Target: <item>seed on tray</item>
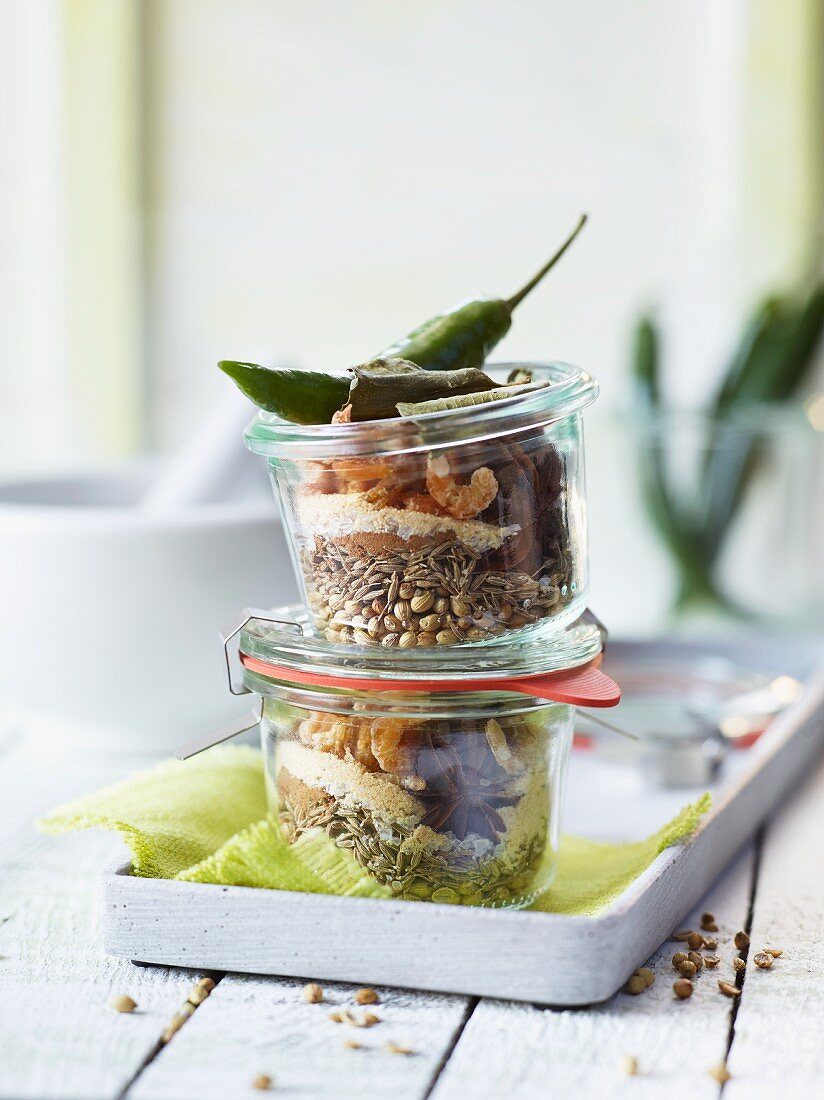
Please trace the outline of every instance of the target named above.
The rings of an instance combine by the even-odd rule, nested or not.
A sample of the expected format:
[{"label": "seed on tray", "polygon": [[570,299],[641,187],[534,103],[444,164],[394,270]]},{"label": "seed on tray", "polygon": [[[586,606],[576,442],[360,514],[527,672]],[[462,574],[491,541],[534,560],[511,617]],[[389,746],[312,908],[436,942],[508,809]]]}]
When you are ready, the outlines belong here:
[{"label": "seed on tray", "polygon": [[637,1075],[639,1066],[637,1058],[631,1055],[624,1055],[619,1064],[620,1071],[629,1076],[633,1076]]},{"label": "seed on tray", "polygon": [[704,962],[703,957],[696,951],[690,951],[688,954],[688,960],[694,964],[697,973],[699,971],[703,968]]},{"label": "seed on tray", "polygon": [[313,982],[304,986],[302,993],[304,1000],[309,1003],[319,1003],[323,1000],[324,996],[322,988],[319,984]]},{"label": "seed on tray", "polygon": [[645,967],[637,969],[636,974],[643,979],[646,987],[650,987],[655,982],[655,975],[651,968]]},{"label": "seed on tray", "polygon": [[783,949],[764,948],[764,951],[775,959],[781,957],[783,954]]},{"label": "seed on tray", "polygon": [[675,933],[670,937],[671,941],[678,942],[687,942],[690,935],[694,934],[688,930],[684,931],[680,931]]},{"label": "seed on tray", "polygon": [[131,1013],[137,1008],[137,1004],[130,996],[121,994],[113,996],[109,1002],[110,1007],[121,1013]]},{"label": "seed on tray", "polygon": [[701,919],[701,923],[713,923],[715,920],[714,913],[707,911],[702,914]]},{"label": "seed on tray", "polygon": [[704,948],[710,951],[715,951],[718,947],[718,943],[717,939],[713,938],[704,938]]},{"label": "seed on tray", "polygon": [[683,977],[692,978],[697,974],[697,969],[694,963],[691,960],[687,959],[676,968]]},{"label": "seed on tray", "polygon": [[273,1082],[271,1077],[266,1074],[259,1074],[252,1082],[252,1088],[257,1090],[264,1091],[271,1089]]},{"label": "seed on tray", "polygon": [[679,978],[673,984],[673,990],[677,998],[684,1000],[690,998],[693,992],[693,982],[687,978]]},{"label": "seed on tray", "polygon": [[726,996],[733,998],[739,996],[741,991],[736,986],[729,982],[722,980],[718,980],[718,989]]},{"label": "seed on tray", "polygon": [[738,956],[735,956],[732,961],[733,969],[737,972],[744,970],[746,966],[746,961]]},{"label": "seed on tray", "polygon": [[772,967],[774,963],[774,956],[769,952],[763,951],[755,954],[753,960],[757,968],[764,969],[768,969]]},{"label": "seed on tray", "polygon": [[352,1039],[346,1039],[343,1044],[344,1048],[355,1050],[359,1050],[363,1048],[362,1044]]},{"label": "seed on tray", "polygon": [[734,937],[734,945],[739,950],[744,950],[750,945],[750,939],[747,933],[743,931],[738,931]]},{"label": "seed on tray", "polygon": [[673,968],[678,969],[682,963],[688,961],[688,954],[682,951],[678,951],[672,957],[672,964]]},{"label": "seed on tray", "polygon": [[330,1012],[328,1018],[333,1022],[338,1023],[342,1023],[344,1020],[342,1013],[339,1011]]},{"label": "seed on tray", "polygon": [[647,987],[646,983],[642,977],[636,973],[631,976],[627,981],[624,987],[624,992],[635,995],[642,993]]},{"label": "seed on tray", "polygon": [[177,1013],[171,1019],[161,1036],[161,1042],[165,1044],[169,1042],[172,1038],[182,1027],[185,1024],[188,1017],[182,1013]]},{"label": "seed on tray", "polygon": [[704,965],[706,968],[713,969],[717,967],[720,963],[720,957],[716,955],[705,955],[703,959]]},{"label": "seed on tray", "polygon": [[391,1053],[403,1055],[410,1055],[414,1053],[410,1047],[396,1043],[391,1040],[386,1042],[385,1049]]},{"label": "seed on tray", "polygon": [[693,950],[697,950],[703,946],[704,946],[704,937],[698,932],[689,932],[686,941],[689,947]]},{"label": "seed on tray", "polygon": [[209,977],[205,977],[200,979],[197,985],[206,990],[210,992],[215,988],[216,984],[214,980]]},{"label": "seed on tray", "polygon": [[354,995],[354,999],[357,1004],[361,1005],[376,1004],[379,1000],[378,996],[374,989],[366,987],[357,990]]}]

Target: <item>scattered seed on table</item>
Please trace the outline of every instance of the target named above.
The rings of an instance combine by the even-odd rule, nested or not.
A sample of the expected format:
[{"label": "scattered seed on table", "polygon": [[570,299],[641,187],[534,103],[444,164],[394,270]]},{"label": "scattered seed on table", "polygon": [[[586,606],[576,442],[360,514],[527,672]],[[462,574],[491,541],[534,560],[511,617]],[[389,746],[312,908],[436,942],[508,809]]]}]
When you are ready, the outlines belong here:
[{"label": "scattered seed on table", "polygon": [[733,969],[737,972],[744,970],[746,966],[746,961],[738,956],[735,956],[732,961]]},{"label": "scattered seed on table", "polygon": [[690,960],[688,959],[678,965],[677,970],[683,977],[691,979],[696,976],[697,970],[695,964]]},{"label": "scattered seed on table", "polygon": [[710,951],[715,951],[718,947],[718,940],[714,938],[704,938],[704,948]]},{"label": "scattered seed on table", "polygon": [[764,948],[764,951],[775,959],[781,957],[783,954],[783,949]]},{"label": "scattered seed on table", "polygon": [[363,1049],[362,1044],[352,1039],[346,1039],[343,1044],[344,1048],[348,1049],[357,1050]]},{"label": "scattered seed on table", "polygon": [[680,951],[672,955],[672,965],[675,969],[679,968],[681,964],[687,961],[689,957],[687,953]]},{"label": "scattered seed on table", "polygon": [[312,982],[305,985],[302,992],[303,998],[307,1003],[319,1003],[323,1001],[324,997],[322,987],[317,983]]},{"label": "scattered seed on table", "polygon": [[730,998],[739,996],[741,991],[734,985],[732,983],[719,979],[718,984],[719,991]]},{"label": "scattered seed on table", "polygon": [[412,1049],[404,1045],[396,1043],[391,1040],[386,1042],[385,1049],[391,1053],[405,1055],[410,1055],[414,1053]]},{"label": "scattered seed on table", "polygon": [[216,984],[214,980],[209,977],[205,977],[200,979],[197,985],[210,992],[215,988]]},{"label": "scattered seed on table", "polygon": [[771,953],[762,951],[755,954],[753,960],[756,967],[763,969],[768,969],[772,967],[774,963],[774,957]]},{"label": "scattered seed on table", "polygon": [[704,965],[706,968],[713,969],[717,967],[720,963],[720,957],[716,955],[705,955],[703,959]]},{"label": "scattered seed on table", "polygon": [[703,946],[704,946],[704,937],[698,932],[690,932],[686,941],[689,947],[693,950],[697,950]]},{"label": "scattered seed on table", "polygon": [[357,1004],[361,1005],[376,1004],[379,1000],[378,996],[374,989],[370,988],[362,988],[357,990],[354,995],[354,999]]},{"label": "scattered seed on table", "polygon": [[688,960],[694,964],[697,973],[703,968],[704,962],[703,956],[702,956],[696,951],[690,951],[688,954]]},{"label": "scattered seed on table", "polygon": [[750,945],[750,939],[747,933],[742,930],[736,933],[734,937],[734,945],[739,950],[744,950]]},{"label": "scattered seed on table", "polygon": [[633,974],[627,981],[623,988],[624,992],[635,995],[644,992],[647,986],[643,978],[637,974]]},{"label": "scattered seed on table", "polygon": [[186,1022],[187,1016],[178,1012],[172,1018],[167,1026],[164,1030],[161,1036],[162,1043],[168,1043],[172,1038],[182,1027]]},{"label": "scattered seed on table", "polygon": [[269,1075],[265,1074],[259,1074],[252,1082],[252,1088],[257,1090],[264,1091],[271,1089],[273,1081]]},{"label": "scattered seed on table", "polygon": [[683,1000],[688,999],[692,994],[694,988],[692,981],[687,978],[679,978],[673,984],[673,990],[677,998]]},{"label": "scattered seed on table", "polygon": [[642,967],[635,972],[637,976],[641,977],[644,982],[646,987],[649,987],[653,985],[655,981],[655,975],[651,968],[646,967]]},{"label": "scattered seed on table", "polygon": [[114,995],[109,1001],[109,1005],[117,1011],[121,1013],[131,1013],[137,1008],[137,1004],[129,995]]},{"label": "scattered seed on table", "polygon": [[680,931],[675,933],[670,937],[671,941],[678,942],[685,942],[688,940],[689,936],[693,934],[690,930],[686,930],[684,931]]},{"label": "scattered seed on table", "polygon": [[333,1022],[338,1023],[342,1023],[344,1018],[340,1011],[333,1011],[329,1013],[328,1018]]},{"label": "scattered seed on table", "polygon": [[731,1079],[731,1074],[723,1063],[709,1069],[708,1074],[717,1082],[723,1085]]},{"label": "scattered seed on table", "polygon": [[701,919],[701,923],[713,923],[715,920],[714,914],[708,911],[702,914]]},{"label": "scattered seed on table", "polygon": [[633,1076],[637,1075],[639,1066],[637,1058],[631,1055],[626,1054],[623,1055],[619,1064],[619,1068],[626,1076]]},{"label": "scattered seed on table", "polygon": [[210,991],[199,985],[195,985],[189,995],[187,1001],[192,1006],[198,1006],[206,1000],[210,994]]},{"label": "scattered seed on table", "polygon": [[370,1012],[365,1012],[360,1023],[355,1026],[371,1027],[378,1024],[381,1022],[381,1018]]}]

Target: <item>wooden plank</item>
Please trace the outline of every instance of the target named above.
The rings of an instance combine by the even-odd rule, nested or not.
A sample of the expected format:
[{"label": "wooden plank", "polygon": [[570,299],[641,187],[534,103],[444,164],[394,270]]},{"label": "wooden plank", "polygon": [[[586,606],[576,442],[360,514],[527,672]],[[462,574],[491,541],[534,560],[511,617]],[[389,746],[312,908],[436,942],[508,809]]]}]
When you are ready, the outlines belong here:
[{"label": "wooden plank", "polygon": [[[701,972],[691,1000],[679,1001],[673,995],[671,957],[682,946],[668,941],[650,960],[657,982],[638,997],[620,993],[604,1005],[574,1010],[545,1009],[502,1001],[482,1001],[473,1013],[434,1091],[432,1100],[477,1100],[510,1095],[522,1100],[544,1100],[549,1095],[579,1099],[630,1096],[635,1100],[657,1100],[666,1093],[668,1100],[718,1098],[718,1084],[706,1072],[724,1059],[733,1004],[719,993],[713,971]],[[685,927],[697,927],[702,910],[712,910],[722,931],[718,934],[729,939],[747,917],[754,862],[753,849],[749,849],[688,917]],[[620,1067],[625,1054],[638,1058],[639,1074],[629,1078]]]},{"label": "wooden plank", "polygon": [[[0,1046],[0,1096],[20,1098],[114,1097],[151,1054],[160,1035],[198,976],[187,972],[133,967],[129,962],[106,957],[102,951],[96,901],[96,883],[101,863],[123,847],[112,835],[91,833],[51,839],[36,832],[31,820],[58,802],[123,777],[131,768],[123,758],[103,754],[58,756],[36,738],[28,738],[0,757]],[[131,1015],[118,1014],[107,1005],[111,994],[126,993],[138,1002],[139,1010]]]},{"label": "wooden plank", "polygon": [[[244,1095],[257,1074],[269,1074],[275,1081],[277,1094],[361,1100],[366,1097],[391,1097],[395,1100],[418,1100],[424,1096],[468,1011],[466,998],[379,989],[380,1004],[370,1008],[382,1021],[371,1028],[357,1028],[329,1020],[329,1012],[347,1006],[362,1014],[350,997],[355,986],[324,985],[325,1003],[308,1005],[302,998],[303,981],[228,976],[223,979],[203,1006],[141,1076],[129,1093],[129,1100],[160,1100],[167,1097],[194,1096],[206,1100]],[[384,1045],[391,1040],[415,1051],[407,1056],[389,1052]],[[346,1040],[362,1043],[363,1049],[347,1049]],[[361,949],[367,955],[369,942],[362,942]]]},{"label": "wooden plank", "polygon": [[[732,1077],[725,1090],[725,1100],[759,1100],[784,1095],[795,1099],[820,1095],[824,1076],[824,1043],[821,1036],[824,1017],[824,938],[824,861],[821,854],[824,795],[824,766],[820,766],[799,794],[766,830],[752,921],[749,959],[728,1067]],[[785,953],[768,972],[753,967],[752,956],[764,946],[783,948]]]}]

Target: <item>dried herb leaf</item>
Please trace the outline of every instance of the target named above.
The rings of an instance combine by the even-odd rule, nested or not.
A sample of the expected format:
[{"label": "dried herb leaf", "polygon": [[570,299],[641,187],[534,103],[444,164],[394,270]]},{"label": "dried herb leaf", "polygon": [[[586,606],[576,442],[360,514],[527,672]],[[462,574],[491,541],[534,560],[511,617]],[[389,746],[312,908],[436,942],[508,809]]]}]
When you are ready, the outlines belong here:
[{"label": "dried herb leaf", "polygon": [[400,416],[415,416],[433,412],[439,412],[477,405],[493,401],[502,400],[545,388],[550,383],[541,382],[529,384],[501,386],[493,390],[421,401],[416,403],[398,402],[397,409]]},{"label": "dried herb leaf", "polygon": [[398,402],[416,403],[460,395],[472,395],[496,389],[499,385],[482,371],[475,368],[446,371],[427,371],[404,359],[379,359],[353,368],[354,377],[351,383],[349,395],[352,420],[358,421],[398,417]]}]

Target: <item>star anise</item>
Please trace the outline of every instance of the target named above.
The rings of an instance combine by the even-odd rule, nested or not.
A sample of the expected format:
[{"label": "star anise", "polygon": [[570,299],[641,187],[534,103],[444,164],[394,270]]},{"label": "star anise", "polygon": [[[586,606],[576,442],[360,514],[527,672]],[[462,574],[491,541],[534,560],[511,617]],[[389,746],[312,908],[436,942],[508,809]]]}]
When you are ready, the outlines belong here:
[{"label": "star anise", "polygon": [[422,823],[438,831],[451,831],[460,840],[473,833],[495,842],[506,827],[498,809],[516,804],[517,798],[504,793],[508,777],[489,750],[485,737],[478,735],[477,731],[447,735],[428,730],[421,738],[416,765],[417,772],[426,782],[425,790],[415,794],[427,807]]}]

